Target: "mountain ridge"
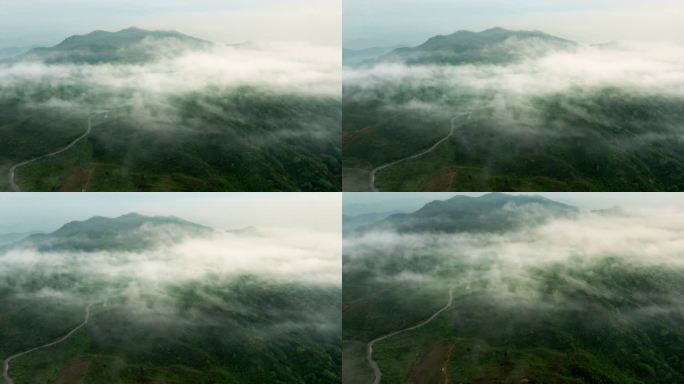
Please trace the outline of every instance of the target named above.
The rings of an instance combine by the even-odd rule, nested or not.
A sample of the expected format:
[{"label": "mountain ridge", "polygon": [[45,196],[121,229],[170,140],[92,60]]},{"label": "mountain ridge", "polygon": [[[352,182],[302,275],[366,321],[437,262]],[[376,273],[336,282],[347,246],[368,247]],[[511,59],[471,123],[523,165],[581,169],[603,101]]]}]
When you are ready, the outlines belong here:
[{"label": "mountain ridge", "polygon": [[121,251],[140,251],[166,244],[172,244],[177,243],[188,238],[208,235],[213,232],[212,228],[194,223],[174,216],[147,216],[136,213],[130,213],[113,218],[101,216],[94,216],[85,220],[67,222],[54,232],[30,235],[12,246],[22,248],[34,248],[41,252],[64,251],[83,251],[87,252],[116,250]]},{"label": "mountain ridge", "polygon": [[363,62],[358,65],[365,66],[388,62],[402,62],[408,65],[430,64],[439,65],[486,64],[505,64],[521,60],[527,57],[539,56],[555,50],[564,50],[576,47],[578,43],[535,30],[511,30],[499,27],[494,27],[478,32],[459,30],[449,35],[438,35],[431,37],[421,44],[413,47],[404,47],[395,49],[388,53]]},{"label": "mountain ridge", "polygon": [[428,203],[419,209],[411,213],[394,214],[376,223],[366,226],[360,227],[357,232],[364,232],[378,230],[391,230],[401,233],[424,233],[428,232],[445,233],[470,232],[506,232],[516,230],[522,227],[541,224],[552,218],[574,215],[578,212],[578,208],[537,195],[513,195],[502,193],[489,193],[478,197],[458,195],[446,200],[436,200]]},{"label": "mountain ridge", "polygon": [[72,35],[52,47],[34,48],[16,58],[22,60],[42,61],[48,64],[65,64],[144,63],[163,57],[179,55],[187,51],[201,49],[210,47],[213,43],[175,31],[147,30],[136,27],[130,27],[114,32],[96,30],[83,35]]}]

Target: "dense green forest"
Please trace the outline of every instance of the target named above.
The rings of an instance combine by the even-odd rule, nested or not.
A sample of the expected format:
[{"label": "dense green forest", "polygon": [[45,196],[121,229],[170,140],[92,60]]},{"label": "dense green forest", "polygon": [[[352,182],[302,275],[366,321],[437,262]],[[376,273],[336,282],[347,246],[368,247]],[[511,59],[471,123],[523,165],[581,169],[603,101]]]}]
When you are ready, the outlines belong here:
[{"label": "dense green forest", "polygon": [[[454,302],[428,324],[375,342],[373,356],[381,371],[383,383],[674,383],[684,381],[684,362],[680,357],[684,352],[684,308],[681,303],[684,286],[684,270],[681,266],[681,249],[666,240],[682,229],[680,224],[655,225],[654,217],[622,210],[580,212],[543,198],[492,195],[477,198],[458,196],[450,200],[432,203],[417,212],[381,219],[377,223],[345,233],[343,312],[344,366],[343,383],[372,383],[374,375],[366,359],[367,344],[376,338],[415,325],[427,319],[448,303],[451,289]],[[455,215],[479,207],[483,215]],[[396,227],[400,219],[415,225]],[[473,231],[462,228],[470,221]],[[499,223],[504,216],[508,225]]]},{"label": "dense green forest", "polygon": [[[677,191],[682,189],[684,165],[680,129],[684,121],[683,95],[672,88],[668,74],[655,71],[662,64],[649,49],[637,50],[628,47],[582,46],[538,32],[512,31],[493,29],[478,33],[462,31],[451,35],[434,37],[419,47],[401,49],[346,68],[343,95],[344,190],[368,190],[371,169],[422,152],[449,134],[453,124],[453,135],[428,154],[379,170],[374,177],[377,189],[389,191]],[[614,77],[599,72],[601,63],[614,58],[630,69],[615,67]],[[649,63],[638,63],[644,57],[649,57]]]},{"label": "dense green forest", "polygon": [[[267,82],[277,82],[264,74],[262,79],[241,78],[216,64],[250,54],[249,48],[222,47],[174,32],[146,31],[132,28],[114,33],[98,31],[84,36],[74,36],[51,48],[37,49],[0,64],[0,70],[9,80],[0,85],[0,134],[6,138],[0,146],[0,171],[7,175],[13,165],[63,148],[92,127],[92,132],[65,152],[23,165],[16,170],[15,183],[24,191],[333,191],[341,190],[340,97],[310,89],[305,85],[276,86]],[[2,177],[0,189],[10,189],[9,177]],[[203,71],[189,61],[212,68]],[[35,70],[35,77],[25,74]]]},{"label": "dense green forest", "polygon": [[[53,233],[30,236],[0,251],[0,359],[58,339],[85,320],[86,307],[90,312],[89,322],[62,343],[11,360],[9,373],[16,384],[45,383],[333,383],[340,381],[341,367],[341,290],[339,286],[313,283],[254,272],[227,274],[219,268],[209,268],[199,255],[176,255],[175,244],[199,239],[205,248],[223,233],[173,217],[152,217],[130,214],[113,219],[98,217],[86,221],[69,223]],[[215,252],[230,254],[231,250],[217,247]],[[194,263],[180,262],[183,256]]]}]

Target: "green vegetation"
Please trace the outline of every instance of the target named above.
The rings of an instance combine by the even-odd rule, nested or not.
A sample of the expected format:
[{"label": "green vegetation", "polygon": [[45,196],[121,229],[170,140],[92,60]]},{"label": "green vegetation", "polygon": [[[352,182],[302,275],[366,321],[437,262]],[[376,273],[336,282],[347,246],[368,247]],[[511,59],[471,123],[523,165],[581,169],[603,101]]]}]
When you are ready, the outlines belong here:
[{"label": "green vegetation", "polygon": [[[557,216],[557,210],[570,208],[530,196],[524,203],[511,195],[486,195],[480,198],[459,197],[449,201],[431,203],[411,215],[396,215],[372,225],[345,234],[343,313],[344,360],[353,362],[344,372],[343,383],[371,383],[373,375],[365,361],[366,343],[378,337],[414,325],[428,318],[447,303],[449,289],[453,288],[454,300],[452,306],[425,326],[375,343],[373,356],[382,371],[382,383],[445,383],[489,383],[676,383],[684,380],[684,316],[681,293],[684,289],[684,269],[667,255],[636,258],[643,248],[661,246],[646,235],[640,238],[642,246],[637,251],[616,243],[607,254],[600,245],[612,241],[620,244],[624,239],[609,236],[643,233],[656,229],[642,219],[615,211]],[[563,255],[562,242],[548,243],[539,237],[548,231],[545,225],[557,225],[553,236],[563,238],[560,228],[581,232],[592,220],[600,220],[605,231],[580,243],[569,242],[570,253]],[[414,221],[413,226],[404,226],[401,238],[388,223],[400,221]],[[427,229],[436,222],[443,222],[450,212],[462,212],[458,217],[431,231]],[[503,216],[519,218],[507,221],[507,228],[503,233],[500,221]],[[483,215],[461,215],[466,211],[478,207]],[[527,220],[542,215],[548,220]],[[471,222],[472,230],[463,228],[466,222]],[[491,199],[508,202],[493,205]]]},{"label": "green vegetation", "polygon": [[384,220],[362,227],[361,230],[391,230],[400,233],[430,233],[487,232],[492,233],[509,231],[523,225],[538,224],[545,222],[554,218],[569,217],[577,212],[574,207],[559,203],[540,196],[513,196],[500,193],[490,193],[477,198],[459,195],[445,201],[433,201],[417,211],[409,214],[395,214]]},{"label": "green vegetation", "polygon": [[117,32],[95,31],[83,36],[71,36],[56,46],[47,48],[35,48],[24,54],[18,59],[23,60],[35,60],[51,64],[69,64],[73,63],[88,64],[120,63],[137,64],[146,63],[159,58],[160,51],[152,49],[155,45],[170,45],[172,49],[163,50],[164,55],[178,56],[187,50],[208,48],[213,44],[202,40],[173,31],[149,31],[132,27]]},{"label": "green vegetation", "polygon": [[[113,219],[98,217],[82,222],[73,222],[50,234],[32,236],[0,252],[0,359],[59,338],[84,320],[86,305],[92,305],[89,323],[63,343],[19,357],[11,362],[10,373],[16,384],[43,383],[255,383],[335,383],[341,380],[341,293],[339,287],[276,279],[264,274],[245,273],[228,276],[215,269],[202,274],[197,278],[189,278],[184,272],[203,268],[200,260],[183,266],[183,270],[168,270],[155,274],[148,265],[161,256],[165,265],[177,265],[168,243],[208,236],[210,229],[174,217],[149,217],[132,214]],[[11,251],[23,255],[19,261],[5,258]]]},{"label": "green vegetation", "polygon": [[[606,89],[592,96],[580,96],[556,95],[536,102],[544,118],[542,123],[545,128],[540,134],[537,128],[526,123],[513,121],[503,123],[475,115],[474,121],[459,128],[453,138],[431,155],[393,167],[377,176],[377,185],[389,190],[408,190],[420,188],[432,177],[438,177],[453,168],[455,175],[446,186],[445,190],[555,191],[679,191],[684,182],[680,176],[684,168],[684,160],[680,156],[681,138],[669,128],[684,120],[684,111],[681,100],[654,96],[633,96],[614,89]],[[573,111],[582,111],[580,116]]]},{"label": "green vegetation", "polygon": [[67,223],[59,229],[49,234],[34,234],[13,245],[15,247],[34,248],[41,252],[69,251],[74,252],[113,251],[145,251],[161,245],[166,245],[180,242],[188,238],[211,235],[213,229],[196,224],[174,217],[148,217],[132,213],[115,218],[94,217],[87,220]]},{"label": "green vegetation", "polygon": [[[80,190],[84,188],[90,191],[236,191],[240,190],[269,191],[327,191],[340,189],[339,141],[334,135],[340,112],[336,101],[296,95],[279,95],[263,90],[243,88],[215,96],[191,94],[175,98],[172,105],[180,116],[180,121],[168,121],[161,115],[156,119],[130,116],[131,110],[113,110],[106,120],[101,113],[94,115],[92,134],[70,150],[56,156],[37,161],[19,169],[16,179],[22,190],[35,191]],[[87,129],[87,117],[81,114],[67,119],[70,128],[49,110],[35,110],[30,112],[33,117],[11,132],[13,150],[6,152],[4,163],[9,164],[56,150],[82,134]],[[47,133],[42,119],[51,120],[57,128]],[[41,143],[32,143],[36,136]],[[39,135],[48,135],[44,140]]]},{"label": "green vegetation", "polygon": [[[576,46],[574,42],[559,38],[537,31],[512,31],[497,27],[480,32],[461,31],[445,36],[441,35],[430,38],[424,43],[416,47],[404,47],[398,48],[389,53],[377,54],[378,59],[365,61],[360,64],[365,65],[395,61],[413,65],[435,64],[444,65],[451,65],[474,64],[486,62],[490,64],[508,64],[514,61],[520,61],[530,57],[530,55],[541,56],[551,51],[561,49],[570,49]],[[525,51],[517,51],[510,49],[510,44],[516,41],[526,41],[533,42],[534,46]]]},{"label": "green vegetation", "polygon": [[[261,79],[253,79],[256,85],[245,79],[228,86],[220,83],[185,87],[196,79],[171,78],[163,69],[173,64],[173,58],[188,52],[201,52],[204,60],[214,60],[208,43],[173,32],[154,32],[128,28],[117,33],[99,32],[70,38],[53,48],[31,51],[16,62],[0,67],[5,72],[32,65],[39,66],[40,76],[26,77],[10,75],[13,80],[0,86],[0,131],[6,139],[0,146],[0,170],[6,175],[13,164],[58,150],[86,132],[89,117],[92,121],[92,133],[66,152],[30,163],[17,169],[15,181],[23,191],[333,191],[341,190],[341,152],[339,136],[341,114],[339,98],[301,91],[295,87],[271,87],[260,83]],[[120,85],[120,79],[127,76],[139,81]],[[0,189],[9,190],[8,178],[3,176]],[[217,72],[216,78],[227,75]]]},{"label": "green vegetation", "polygon": [[[345,174],[345,190],[369,190],[361,181],[374,168],[424,151],[449,133],[451,119],[456,117],[454,135],[429,154],[380,170],[376,175],[376,188],[387,191],[680,191],[683,185],[684,159],[681,152],[682,140],[679,129],[684,121],[684,101],[681,95],[656,82],[640,77],[595,81],[594,55],[612,55],[608,48],[593,47],[580,49],[571,43],[555,42],[539,46],[539,40],[556,41],[551,36],[537,33],[491,30],[480,33],[463,32],[431,39],[420,47],[396,51],[348,71],[358,75],[345,83],[343,91],[343,128],[344,168],[354,170]],[[581,61],[586,79],[577,77],[582,74],[565,75],[549,65],[562,59]]]},{"label": "green vegetation", "polygon": [[[51,348],[26,355],[11,364],[11,375],[17,384],[55,382],[73,359],[88,360],[91,366],[82,375],[89,382],[136,383],[150,381],[173,383],[252,383],[256,381],[280,383],[333,383],[340,380],[341,350],[334,330],[323,330],[306,316],[310,311],[322,316],[339,317],[339,292],[290,284],[274,284],[255,277],[245,277],[229,282],[213,281],[170,287],[144,297],[144,306],[116,298],[94,306],[92,318],[88,326],[63,343]],[[3,311],[2,356],[46,343],[62,335],[83,320],[83,306],[70,305],[66,309],[59,300],[50,299],[48,303],[33,299],[7,301],[8,308],[17,307],[20,311]],[[212,297],[212,302],[201,298]]]}]

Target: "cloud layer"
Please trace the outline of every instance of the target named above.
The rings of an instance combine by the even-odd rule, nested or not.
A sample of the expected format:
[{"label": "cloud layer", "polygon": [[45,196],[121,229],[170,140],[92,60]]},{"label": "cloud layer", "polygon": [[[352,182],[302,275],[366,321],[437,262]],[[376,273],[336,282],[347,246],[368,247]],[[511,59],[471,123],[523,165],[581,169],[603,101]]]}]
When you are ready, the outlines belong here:
[{"label": "cloud layer", "polygon": [[[584,291],[596,296],[619,294],[613,289],[588,282],[592,276],[601,283],[620,276],[611,273],[628,271],[648,280],[655,285],[661,283],[659,274],[677,273],[684,274],[684,241],[680,235],[684,230],[684,209],[635,209],[629,211],[585,212],[571,218],[556,219],[542,225],[522,227],[516,231],[500,234],[485,233],[475,234],[399,234],[391,232],[369,232],[356,236],[347,236],[344,241],[345,273],[357,273],[368,274],[378,281],[409,281],[427,286],[449,286],[476,283],[495,298],[523,301],[532,305],[553,305],[557,299],[546,294],[549,273],[557,273],[555,278],[560,286],[566,284],[565,289]],[[662,292],[660,299],[684,310],[684,296],[670,292]],[[653,294],[649,292],[640,293],[639,285],[634,287],[630,295]]]},{"label": "cloud layer", "polygon": [[[555,52],[538,58],[531,58],[508,65],[490,65],[432,66],[428,65],[408,66],[401,64],[382,64],[360,69],[344,69],[344,86],[367,88],[393,84],[415,87],[437,87],[453,93],[462,92],[494,92],[512,97],[526,98],[570,91],[577,88],[586,89],[610,87],[617,87],[644,94],[660,94],[684,97],[684,46],[673,44],[617,43],[609,46],[583,46],[570,51]],[[511,49],[524,51],[525,47],[512,46]]]},{"label": "cloud layer", "polygon": [[[56,86],[78,84],[94,87],[104,87],[110,92],[134,90],[142,94],[160,94],[164,95],[200,91],[211,87],[218,88],[248,86],[262,87],[280,91],[337,97],[340,91],[339,68],[339,51],[333,48],[309,45],[302,43],[267,43],[242,46],[215,46],[210,49],[187,52],[179,57],[163,57],[159,60],[145,65],[110,64],[92,65],[48,65],[41,62],[21,62],[8,66],[0,67],[0,82],[6,87],[36,84]],[[156,47],[166,51],[174,47]]]},{"label": "cloud layer", "polygon": [[[112,282],[119,281],[129,281],[137,285],[165,286],[201,280],[208,276],[229,279],[244,275],[255,275],[271,280],[289,283],[341,286],[340,241],[338,234],[327,232],[318,233],[301,229],[276,229],[229,233],[217,232],[210,236],[188,239],[175,244],[171,241],[165,241],[163,245],[149,251],[135,252],[106,251],[88,252],[40,252],[32,248],[13,249],[0,256],[0,275],[19,275],[37,270],[88,276],[93,279]],[[161,230],[155,227],[154,233],[145,235],[151,238],[179,238],[172,232],[157,233]]]}]

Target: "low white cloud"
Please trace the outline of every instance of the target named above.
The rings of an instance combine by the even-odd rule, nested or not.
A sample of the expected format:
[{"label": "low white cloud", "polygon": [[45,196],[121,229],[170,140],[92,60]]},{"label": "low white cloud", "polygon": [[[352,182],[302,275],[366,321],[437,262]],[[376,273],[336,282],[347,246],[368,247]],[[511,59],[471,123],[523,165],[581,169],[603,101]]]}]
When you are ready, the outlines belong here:
[{"label": "low white cloud", "polygon": [[341,239],[338,234],[329,232],[315,232],[303,229],[272,229],[248,233],[231,234],[218,232],[210,236],[189,239],[174,245],[163,245],[154,249],[140,252],[100,251],[94,252],[40,252],[31,248],[14,249],[0,256],[0,275],[15,274],[19,271],[29,273],[33,270],[48,270],[86,276],[105,282],[130,281],[138,285],[165,286],[200,280],[210,275],[228,280],[243,275],[255,275],[277,282],[341,286]]},{"label": "low white cloud", "polygon": [[530,58],[507,65],[472,64],[453,66],[420,65],[408,66],[400,63],[380,64],[368,68],[344,69],[344,85],[365,88],[370,88],[393,83],[408,86],[432,86],[454,91],[491,92],[524,98],[568,91],[577,88],[588,90],[605,87],[617,87],[644,94],[658,94],[684,97],[684,45],[660,43],[617,43],[609,46],[582,46],[572,50],[552,53],[538,58]]},{"label": "low white cloud", "polygon": [[111,91],[131,90],[146,94],[176,94],[203,90],[209,87],[218,88],[248,86],[263,87],[276,91],[338,97],[340,90],[340,54],[338,49],[301,43],[263,43],[241,46],[215,46],[211,49],[190,51],[178,57],[163,57],[156,61],[146,64],[111,64],[89,65],[60,64],[50,65],[39,62],[21,62],[10,66],[0,67],[0,83],[6,86],[22,85],[26,83],[47,85],[74,84],[82,83],[94,87],[106,87]]},{"label": "low white cloud", "polygon": [[[514,231],[503,233],[459,233],[399,234],[391,231],[371,232],[346,237],[344,241],[345,273],[355,273],[362,271],[378,281],[410,282],[445,286],[470,282],[481,282],[484,290],[496,297],[544,305],[554,304],[545,301],[559,299],[551,297],[542,298],[548,281],[540,277],[549,271],[557,270],[564,289],[585,291],[597,296],[609,296],[619,294],[606,287],[591,284],[586,280],[587,276],[598,276],[604,273],[595,267],[614,259],[616,267],[631,273],[655,274],[657,270],[684,273],[684,209],[636,208],[628,211],[608,213],[585,212],[573,217],[552,220],[542,225],[524,226]],[[660,298],[663,302],[682,303],[682,297],[665,291]],[[635,287],[634,295],[640,295],[639,288]]]}]

